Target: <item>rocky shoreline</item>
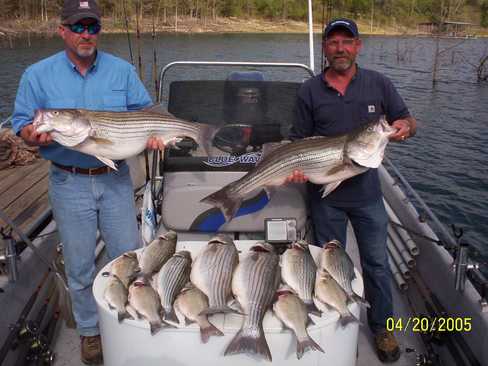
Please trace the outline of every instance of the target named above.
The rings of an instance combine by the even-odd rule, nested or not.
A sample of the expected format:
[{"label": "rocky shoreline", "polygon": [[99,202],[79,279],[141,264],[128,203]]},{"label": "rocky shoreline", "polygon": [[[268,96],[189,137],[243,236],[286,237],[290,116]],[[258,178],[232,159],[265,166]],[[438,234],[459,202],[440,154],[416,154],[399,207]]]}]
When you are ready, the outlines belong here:
[{"label": "rocky shoreline", "polygon": [[[166,23],[161,20],[156,24],[156,32],[173,33],[304,33],[308,32],[308,28],[307,23],[289,20],[285,21],[274,21],[259,19],[243,19],[234,17],[211,19],[205,20],[187,17],[180,17],[176,24],[172,18]],[[38,35],[48,37],[55,35],[59,22],[57,18],[46,22],[24,21],[17,20],[11,21],[4,21],[0,26],[0,37],[13,37],[33,35]],[[359,26],[361,34],[395,35],[410,34],[414,34],[414,31],[401,27],[374,27],[372,32],[370,25],[359,21]],[[103,18],[103,33],[126,33],[127,30],[123,22],[116,23],[110,18]],[[145,19],[141,26],[141,33],[152,33],[152,19]],[[135,33],[135,20],[131,20],[129,26],[130,33]],[[314,26],[314,32],[318,33],[322,33],[322,25],[317,23]]]}]

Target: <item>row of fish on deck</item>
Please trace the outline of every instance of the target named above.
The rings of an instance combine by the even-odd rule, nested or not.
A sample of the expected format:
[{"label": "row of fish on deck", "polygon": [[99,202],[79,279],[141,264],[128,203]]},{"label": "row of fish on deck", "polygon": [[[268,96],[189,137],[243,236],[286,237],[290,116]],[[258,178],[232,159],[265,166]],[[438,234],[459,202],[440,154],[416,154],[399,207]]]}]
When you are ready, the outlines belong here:
[{"label": "row of fish on deck", "polygon": [[318,269],[305,241],[294,242],[280,257],[271,244],[263,242],[255,244],[239,260],[239,252],[231,238],[225,235],[219,235],[210,240],[193,262],[190,252],[185,250],[176,251],[177,233],[169,231],[152,242],[139,253],[127,252],[112,262],[104,296],[110,308],[117,311],[119,322],[126,318],[143,319],[149,323],[151,335],[163,328],[186,325],[190,322],[195,322],[200,326],[201,342],[206,343],[210,336],[223,336],[222,332],[207,320],[209,315],[220,313],[237,313],[244,317],[242,327],[224,351],[224,355],[243,353],[255,354],[271,361],[272,357],[264,333],[262,322],[266,312],[271,308],[284,325],[295,333],[297,340],[296,356],[300,359],[307,350],[325,351],[308,335],[307,328],[312,322],[308,313],[320,316],[320,312],[326,312],[332,309],[339,313],[341,326],[345,326],[350,322],[358,322],[347,306],[350,302],[356,302],[368,306],[367,302],[354,292],[351,284],[355,276],[353,263],[338,241],[325,243]]}]

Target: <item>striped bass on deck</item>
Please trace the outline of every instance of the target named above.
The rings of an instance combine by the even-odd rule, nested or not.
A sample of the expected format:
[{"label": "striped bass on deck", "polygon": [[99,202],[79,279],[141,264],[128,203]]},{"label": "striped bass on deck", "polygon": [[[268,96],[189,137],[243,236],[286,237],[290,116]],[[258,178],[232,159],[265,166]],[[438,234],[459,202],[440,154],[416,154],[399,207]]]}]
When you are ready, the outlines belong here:
[{"label": "striped bass on deck", "polygon": [[268,243],[258,243],[250,248],[249,252],[236,268],[232,280],[232,290],[245,315],[244,321],[241,328],[231,342],[224,351],[224,355],[228,355],[246,353],[260,356],[268,361],[272,361],[271,353],[264,334],[263,325],[263,319],[267,310],[272,306],[272,302],[280,281],[279,256],[276,254],[272,245]]},{"label": "striped bass on deck", "polygon": [[163,113],[153,107],[148,109],[137,111],[118,112],[108,111],[93,111],[81,109],[52,109],[38,110],[34,118],[33,125],[38,133],[49,132],[55,141],[68,148],[94,156],[107,165],[116,169],[113,160],[122,160],[137,155],[145,149],[148,138],[154,136],[162,139],[165,145],[173,145],[185,137],[193,139],[208,155],[213,138],[217,130],[215,126],[181,120],[168,113]]},{"label": "striped bass on deck", "polygon": [[230,221],[235,215],[245,197],[260,188],[266,188],[269,197],[268,187],[282,185],[295,170],[302,170],[310,182],[324,185],[323,198],[333,191],[342,181],[365,172],[370,168],[378,168],[383,159],[384,151],[389,140],[388,137],[396,130],[383,119],[366,125],[357,130],[345,135],[334,137],[317,136],[294,141],[280,146],[268,152],[265,145],[262,157],[258,164],[244,176],[201,200],[203,202],[221,209],[226,221]]}]

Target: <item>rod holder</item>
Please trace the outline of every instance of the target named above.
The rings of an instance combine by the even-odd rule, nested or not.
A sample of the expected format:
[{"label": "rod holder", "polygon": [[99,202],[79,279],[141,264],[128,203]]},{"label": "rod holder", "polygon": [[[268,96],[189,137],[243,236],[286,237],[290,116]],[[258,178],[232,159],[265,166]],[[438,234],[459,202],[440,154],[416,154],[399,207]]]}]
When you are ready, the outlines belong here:
[{"label": "rod holder", "polygon": [[455,273],[455,289],[460,292],[464,292],[466,280],[467,272],[474,269],[478,269],[479,265],[474,263],[471,263],[468,259],[468,245],[464,243],[460,243],[457,249],[457,253],[456,258],[454,263]]},{"label": "rod holder", "polygon": [[8,269],[8,277],[10,283],[15,283],[18,279],[17,253],[16,248],[16,241],[10,236],[5,239],[7,243],[6,252],[5,258]]}]

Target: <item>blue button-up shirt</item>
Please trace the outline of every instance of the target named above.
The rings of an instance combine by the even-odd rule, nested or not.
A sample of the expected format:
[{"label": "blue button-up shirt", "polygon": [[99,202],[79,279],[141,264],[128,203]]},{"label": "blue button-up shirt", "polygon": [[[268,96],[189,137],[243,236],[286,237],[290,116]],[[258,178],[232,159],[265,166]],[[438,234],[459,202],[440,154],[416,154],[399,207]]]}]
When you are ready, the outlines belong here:
[{"label": "blue button-up shirt", "polygon": [[[152,104],[151,98],[138,76],[133,66],[127,62],[110,54],[98,51],[95,61],[84,77],[77,69],[67,56],[66,52],[62,51],[27,68],[21,79],[16,98],[12,122],[14,132],[18,134],[24,126],[31,123],[37,109],[51,109],[70,108],[96,110],[119,111],[136,110],[141,109]],[[84,168],[97,167],[104,165],[99,160],[92,156],[68,149],[55,142],[47,146],[40,147],[41,157],[59,164]]]},{"label": "blue button-up shirt", "polygon": [[[324,80],[324,73],[311,78],[302,85],[298,93],[295,109],[295,120],[290,132],[290,140],[312,136],[334,136],[348,133],[360,126],[378,120],[381,115],[386,115],[387,121],[391,123],[398,119],[409,117],[410,113],[403,100],[390,80],[385,76],[375,71],[358,67],[356,74],[348,86],[345,95],[341,94]],[[364,173],[346,180],[322,200],[328,204],[340,207],[355,207],[368,205],[382,197],[381,189],[377,169],[370,169]],[[318,191],[322,186],[309,184],[309,189]]]}]

